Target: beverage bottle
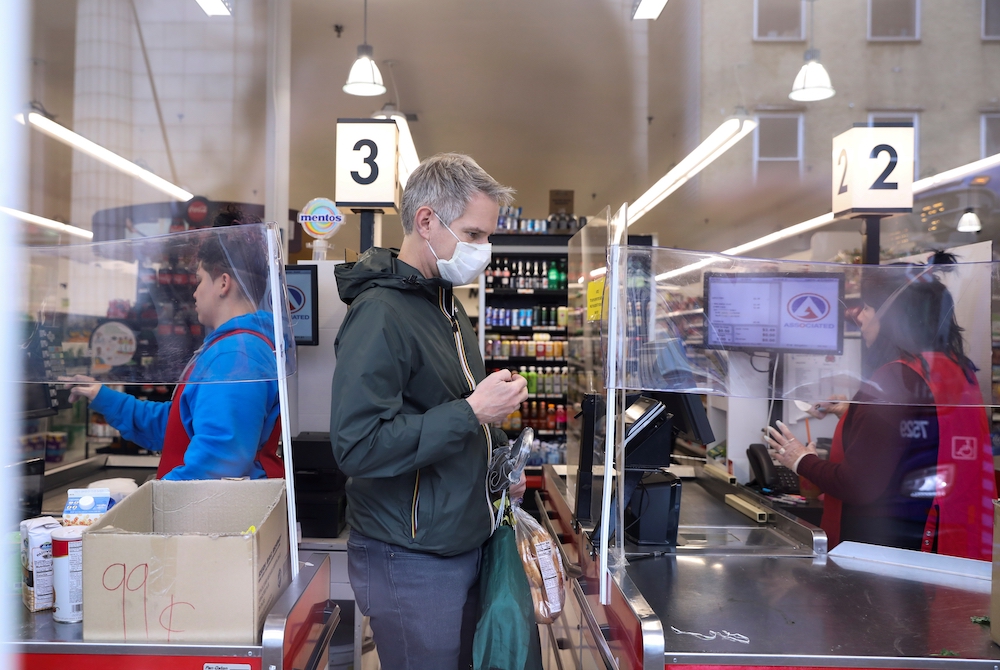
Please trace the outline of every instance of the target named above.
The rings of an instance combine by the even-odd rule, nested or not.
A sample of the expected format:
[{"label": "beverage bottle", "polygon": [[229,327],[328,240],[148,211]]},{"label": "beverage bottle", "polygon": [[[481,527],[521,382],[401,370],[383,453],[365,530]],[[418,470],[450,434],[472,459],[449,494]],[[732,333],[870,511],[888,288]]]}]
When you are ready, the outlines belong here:
[{"label": "beverage bottle", "polygon": [[553,385],[554,380],[552,371],[552,367],[545,367],[545,386],[544,393],[547,395],[555,395],[554,384]]},{"label": "beverage bottle", "polygon": [[539,410],[537,401],[531,401],[530,411],[531,421],[531,427],[537,430],[539,429]]},{"label": "beverage bottle", "polygon": [[533,289],[540,289],[542,286],[541,277],[539,269],[539,263],[536,259],[533,264],[532,270],[531,287]]},{"label": "beverage bottle", "polygon": [[515,409],[513,413],[510,416],[510,430],[515,431],[520,431],[522,428],[522,419],[521,414],[519,409]]},{"label": "beverage bottle", "polygon": [[500,427],[504,430],[512,430],[511,421],[511,416],[509,415],[502,420]]},{"label": "beverage bottle", "polygon": [[[560,404],[556,408],[556,430],[566,430],[567,418],[565,408],[565,406]],[[520,419],[518,416],[518,422]]]},{"label": "beverage bottle", "polygon": [[557,307],[557,326],[561,328],[567,327],[568,321],[568,307],[564,306]]},{"label": "beverage bottle", "polygon": [[556,430],[557,421],[556,416],[556,410],[554,404],[548,404],[548,407],[546,415],[546,429],[552,431]]},{"label": "beverage bottle", "polygon": [[559,271],[557,267],[556,261],[552,261],[548,269],[548,289],[560,289],[559,280]]},{"label": "beverage bottle", "polygon": [[533,323],[531,324],[534,326],[542,326],[541,317],[541,306],[535,305],[532,309],[533,318],[532,319]]},{"label": "beverage bottle", "polygon": [[564,366],[561,371],[562,385],[562,394],[568,394],[569,390],[569,377],[568,366]]},{"label": "beverage bottle", "polygon": [[535,366],[529,366],[525,375],[525,377],[527,384],[527,391],[530,396],[534,396],[537,392],[537,384],[538,378]]},{"label": "beverage bottle", "polygon": [[510,288],[510,280],[511,274],[508,260],[505,256],[503,259],[501,277],[501,288],[505,289]]},{"label": "beverage bottle", "polygon": [[561,290],[565,290],[567,287],[567,272],[566,261],[560,261],[558,286],[556,287]]},{"label": "beverage bottle", "polygon": [[494,272],[492,264],[488,265],[484,272],[485,288],[494,288]]},{"label": "beverage bottle", "polygon": [[549,289],[549,270],[547,261],[542,261],[540,277],[540,284],[539,288],[544,289]]}]

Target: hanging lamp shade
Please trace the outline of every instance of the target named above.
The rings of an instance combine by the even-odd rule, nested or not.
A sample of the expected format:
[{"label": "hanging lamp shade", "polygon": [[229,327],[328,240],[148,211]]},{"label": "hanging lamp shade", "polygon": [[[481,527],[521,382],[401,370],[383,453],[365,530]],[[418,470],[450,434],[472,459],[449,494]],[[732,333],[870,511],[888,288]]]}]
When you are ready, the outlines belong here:
[{"label": "hanging lamp shade", "polygon": [[824,67],[819,61],[819,50],[810,49],[805,52],[805,62],[795,78],[789,97],[792,101],[805,102],[817,101],[831,98],[835,93],[829,75]]},{"label": "hanging lamp shade", "polygon": [[981,220],[972,208],[968,208],[959,220],[957,227],[957,232],[980,232],[982,228]]},{"label": "hanging lamp shade", "polygon": [[344,92],[352,95],[363,96],[375,96],[384,94],[386,91],[380,70],[372,59],[373,50],[371,46],[367,44],[358,45],[358,57],[351,68],[347,82],[343,87]]}]

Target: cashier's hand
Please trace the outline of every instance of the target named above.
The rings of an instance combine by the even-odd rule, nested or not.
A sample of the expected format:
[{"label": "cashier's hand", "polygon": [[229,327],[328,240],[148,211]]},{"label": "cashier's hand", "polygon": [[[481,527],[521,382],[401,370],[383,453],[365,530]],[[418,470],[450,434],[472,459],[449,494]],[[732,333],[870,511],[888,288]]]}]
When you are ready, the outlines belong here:
[{"label": "cashier's hand", "polygon": [[516,409],[527,399],[526,380],[519,375],[513,374],[508,370],[498,370],[485,378],[467,399],[477,418],[482,425],[501,421]]},{"label": "cashier's hand", "polygon": [[85,375],[76,375],[71,377],[59,377],[60,381],[67,382],[71,390],[69,400],[72,404],[84,397],[92,401],[100,391],[102,384],[95,379]]},{"label": "cashier's hand", "polygon": [[794,471],[801,457],[807,454],[816,454],[815,442],[812,442],[805,446],[800,442],[783,422],[777,421],[777,428],[769,426],[766,438],[771,449],[770,453],[780,464]]},{"label": "cashier's hand", "polygon": [[842,395],[833,395],[829,401],[817,403],[805,413],[818,419],[822,419],[831,414],[835,415],[838,419],[843,417],[850,405],[846,402],[847,397]]}]

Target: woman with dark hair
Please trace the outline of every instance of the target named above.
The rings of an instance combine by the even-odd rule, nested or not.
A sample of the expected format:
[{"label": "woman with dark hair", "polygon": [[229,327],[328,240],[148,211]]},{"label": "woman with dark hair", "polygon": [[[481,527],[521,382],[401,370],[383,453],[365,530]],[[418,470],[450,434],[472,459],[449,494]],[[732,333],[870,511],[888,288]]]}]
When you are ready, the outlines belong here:
[{"label": "woman with dark hair", "polygon": [[866,272],[861,285],[862,310],[856,317],[866,349],[863,367],[865,382],[851,402],[821,403],[815,415],[835,414],[839,419],[828,462],[816,457],[813,445],[803,446],[782,423],[767,436],[775,459],[817,485],[825,494],[822,526],[827,533],[831,548],[841,541],[855,541],[986,560],[992,556],[992,504],[996,491],[989,427],[972,360],[967,357],[951,294],[936,275],[955,261],[953,256],[938,252],[926,266],[903,265]]}]

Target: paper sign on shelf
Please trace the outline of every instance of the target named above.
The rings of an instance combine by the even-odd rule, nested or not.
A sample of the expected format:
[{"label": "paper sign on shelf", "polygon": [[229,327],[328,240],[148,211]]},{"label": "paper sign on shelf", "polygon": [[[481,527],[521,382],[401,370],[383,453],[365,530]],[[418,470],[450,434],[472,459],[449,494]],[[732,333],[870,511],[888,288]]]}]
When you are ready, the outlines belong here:
[{"label": "paper sign on shelf", "polygon": [[875,127],[854,127],[833,139],[832,163],[833,167],[832,209],[835,216],[858,214],[890,214],[911,212],[913,207],[914,131],[913,126]]},{"label": "paper sign on shelf", "polygon": [[588,321],[600,321],[602,318],[604,299],[605,278],[603,277],[590,281],[587,285],[587,317]]}]

